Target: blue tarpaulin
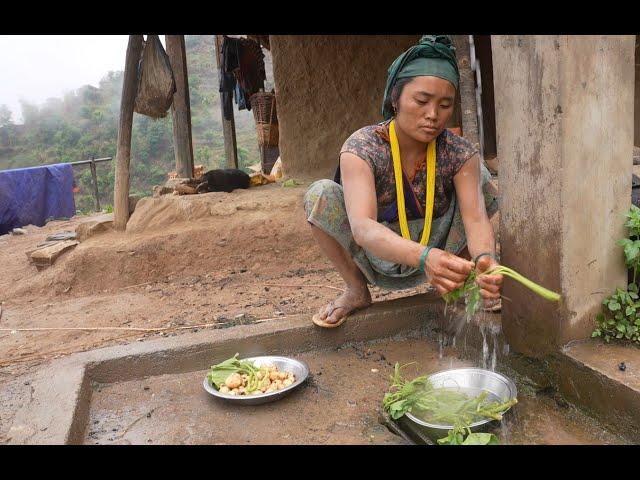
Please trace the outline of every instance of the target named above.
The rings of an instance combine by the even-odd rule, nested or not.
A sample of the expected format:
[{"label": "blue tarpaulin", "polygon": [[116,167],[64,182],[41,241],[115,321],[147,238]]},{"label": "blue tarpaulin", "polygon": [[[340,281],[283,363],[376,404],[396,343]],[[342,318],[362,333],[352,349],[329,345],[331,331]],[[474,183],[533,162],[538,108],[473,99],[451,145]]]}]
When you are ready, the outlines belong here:
[{"label": "blue tarpaulin", "polygon": [[20,227],[31,224],[43,227],[48,219],[71,218],[76,212],[73,190],[75,182],[72,166],[68,164],[56,164],[43,166],[0,171],[0,235],[6,234],[16,227]]}]

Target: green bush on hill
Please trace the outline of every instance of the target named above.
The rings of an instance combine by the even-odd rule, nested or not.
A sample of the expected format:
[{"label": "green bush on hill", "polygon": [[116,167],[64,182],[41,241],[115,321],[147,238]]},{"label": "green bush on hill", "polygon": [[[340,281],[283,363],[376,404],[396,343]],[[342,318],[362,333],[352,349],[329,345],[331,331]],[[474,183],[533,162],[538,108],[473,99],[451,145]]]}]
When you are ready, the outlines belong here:
[{"label": "green bush on hill", "polygon": [[[122,86],[123,72],[108,72],[96,87],[86,85],[59,98],[48,99],[43,105],[35,105],[25,101],[21,102],[24,125],[14,125],[6,111],[0,105],[0,169],[15,168],[57,163],[65,163],[99,157],[113,157],[114,161],[97,164],[99,196],[102,206],[113,204],[118,117]],[[204,36],[189,36],[185,37],[192,120],[192,137],[195,164],[203,164],[208,169],[219,168],[225,165],[225,157],[215,56],[214,35]],[[131,194],[150,195],[153,186],[164,182],[168,172],[175,170],[171,115],[157,120],[135,114],[133,123],[131,161]],[[236,110],[235,114],[239,167],[244,169],[260,160],[252,112]],[[77,210],[84,213],[93,212],[95,205],[90,167],[86,165],[74,167],[79,190],[76,196]],[[272,67],[267,56],[267,71],[269,76]],[[2,129],[7,132],[3,138]]]}]

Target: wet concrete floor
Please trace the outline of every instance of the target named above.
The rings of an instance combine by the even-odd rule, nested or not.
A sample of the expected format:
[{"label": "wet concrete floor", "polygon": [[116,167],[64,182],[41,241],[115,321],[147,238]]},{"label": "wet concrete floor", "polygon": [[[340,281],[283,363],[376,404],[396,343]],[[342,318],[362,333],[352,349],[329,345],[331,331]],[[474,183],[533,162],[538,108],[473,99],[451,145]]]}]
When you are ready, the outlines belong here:
[{"label": "wet concrete floor", "polygon": [[[280,401],[264,405],[239,407],[214,398],[204,390],[202,384],[208,364],[198,371],[149,377],[142,380],[94,386],[85,443],[92,444],[400,444],[408,443],[381,424],[381,401],[388,387],[395,362],[406,363],[417,362],[403,370],[407,378],[451,368],[477,365],[457,357],[455,349],[448,347],[441,349],[436,342],[421,338],[364,343],[331,350],[307,352],[296,356],[309,364],[311,374],[307,383]],[[613,444],[626,443],[623,439],[607,432],[592,420],[565,403],[550,391],[536,392],[518,385],[519,402],[494,431],[502,444]],[[225,359],[212,359],[212,364]]]}]

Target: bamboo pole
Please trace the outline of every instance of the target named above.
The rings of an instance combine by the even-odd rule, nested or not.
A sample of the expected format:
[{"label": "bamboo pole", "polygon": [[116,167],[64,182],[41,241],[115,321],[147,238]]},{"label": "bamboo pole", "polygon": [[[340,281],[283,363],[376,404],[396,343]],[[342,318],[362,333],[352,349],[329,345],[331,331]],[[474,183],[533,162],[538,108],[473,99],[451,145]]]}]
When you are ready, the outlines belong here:
[{"label": "bamboo pole", "polygon": [[120,109],[120,117],[119,121],[114,194],[114,228],[121,231],[125,230],[129,215],[129,189],[130,175],[129,171],[130,161],[132,126],[135,100],[138,80],[137,69],[143,45],[143,35],[130,35],[127,49]]}]

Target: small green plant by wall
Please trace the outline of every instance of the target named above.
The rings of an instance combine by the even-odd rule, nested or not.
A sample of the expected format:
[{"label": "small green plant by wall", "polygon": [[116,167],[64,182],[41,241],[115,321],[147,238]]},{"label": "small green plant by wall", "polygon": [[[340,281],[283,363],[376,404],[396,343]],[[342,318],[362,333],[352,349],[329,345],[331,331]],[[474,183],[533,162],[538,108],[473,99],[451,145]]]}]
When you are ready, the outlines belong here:
[{"label": "small green plant by wall", "polygon": [[616,287],[616,293],[603,300],[603,311],[596,316],[597,328],[593,331],[592,336],[601,338],[608,342],[612,340],[629,341],[640,344],[640,299],[638,283],[640,279],[638,275],[640,268],[640,209],[633,204],[626,216],[627,220],[625,225],[629,230],[629,237],[619,241],[619,245],[623,247],[625,262],[630,272],[630,282],[625,290]]}]

